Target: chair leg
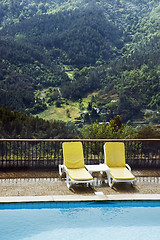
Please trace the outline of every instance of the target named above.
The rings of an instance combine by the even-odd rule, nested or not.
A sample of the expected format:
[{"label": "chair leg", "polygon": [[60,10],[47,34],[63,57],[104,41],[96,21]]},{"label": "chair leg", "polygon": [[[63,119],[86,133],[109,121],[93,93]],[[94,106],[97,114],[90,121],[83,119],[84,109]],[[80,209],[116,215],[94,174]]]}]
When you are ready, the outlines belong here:
[{"label": "chair leg", "polygon": [[70,189],[72,185],[72,182],[68,174],[68,172],[66,172],[66,183],[68,188]]},{"label": "chair leg", "polygon": [[61,178],[63,174],[63,165],[59,165],[59,174]]},{"label": "chair leg", "polygon": [[112,178],[112,183],[110,187],[113,188],[113,186],[115,182]]},{"label": "chair leg", "polygon": [[68,189],[70,189],[72,185],[72,183],[69,179],[69,181],[67,181],[67,185]]},{"label": "chair leg", "polygon": [[132,181],[131,183],[134,188],[135,185],[135,181]]},{"label": "chair leg", "polygon": [[115,182],[112,177],[108,175],[108,183],[111,188],[113,188],[113,186]]},{"label": "chair leg", "polygon": [[91,188],[95,189],[95,182],[93,181],[94,182],[90,183]]}]

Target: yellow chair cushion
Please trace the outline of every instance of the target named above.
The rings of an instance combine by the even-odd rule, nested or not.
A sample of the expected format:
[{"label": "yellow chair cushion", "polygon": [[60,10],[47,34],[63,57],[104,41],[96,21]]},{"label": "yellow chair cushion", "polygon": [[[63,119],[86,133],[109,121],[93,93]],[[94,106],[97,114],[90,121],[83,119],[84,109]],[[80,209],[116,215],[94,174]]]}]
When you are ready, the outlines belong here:
[{"label": "yellow chair cushion", "polygon": [[106,142],[104,146],[105,154],[106,157],[105,158],[106,163],[108,166],[109,167],[125,167],[125,152],[124,143],[120,142]]},{"label": "yellow chair cushion", "polygon": [[71,179],[76,181],[80,181],[93,180],[93,178],[89,172],[84,168],[79,168],[81,169],[68,169],[68,173]]},{"label": "yellow chair cushion", "polygon": [[63,145],[63,152],[64,164],[66,167],[71,169],[84,168],[84,160],[82,144],[81,142],[64,142]]},{"label": "yellow chair cushion", "polygon": [[116,180],[134,180],[135,178],[133,174],[125,167],[122,168],[120,167],[116,168],[110,168],[110,175]]}]

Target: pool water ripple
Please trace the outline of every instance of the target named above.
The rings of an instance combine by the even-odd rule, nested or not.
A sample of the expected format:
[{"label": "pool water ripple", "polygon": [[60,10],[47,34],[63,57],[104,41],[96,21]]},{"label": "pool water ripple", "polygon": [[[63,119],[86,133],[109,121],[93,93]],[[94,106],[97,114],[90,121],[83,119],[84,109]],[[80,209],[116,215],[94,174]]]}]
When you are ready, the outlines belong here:
[{"label": "pool water ripple", "polygon": [[160,201],[122,201],[114,202],[107,201],[109,202],[86,202],[74,203],[70,202],[66,203],[54,203],[56,202],[42,203],[6,204],[0,204],[1,209],[0,212],[0,239],[7,240],[61,240],[66,239],[73,240],[98,240],[96,239],[104,240],[108,239],[117,240],[135,240],[139,239],[144,240],[159,240],[160,228]]}]

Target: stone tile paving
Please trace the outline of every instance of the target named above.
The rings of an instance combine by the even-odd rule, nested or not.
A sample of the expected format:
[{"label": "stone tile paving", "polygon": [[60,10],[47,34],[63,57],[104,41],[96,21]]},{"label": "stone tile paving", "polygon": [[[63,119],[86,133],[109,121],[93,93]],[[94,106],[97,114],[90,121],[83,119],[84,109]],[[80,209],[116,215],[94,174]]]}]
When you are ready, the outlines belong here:
[{"label": "stone tile paving", "polygon": [[0,196],[34,196],[57,195],[86,195],[90,196],[95,195],[95,192],[101,193],[105,195],[122,194],[160,194],[160,170],[142,170],[144,171],[137,170],[133,170],[133,174],[137,177],[134,185],[121,183],[114,185],[116,186],[112,189],[108,186],[106,176],[97,175],[97,174],[94,175],[95,183],[95,188],[94,190],[89,187],[82,185],[75,185],[70,191],[67,187],[64,179],[59,178],[58,171],[6,171],[0,172]]}]

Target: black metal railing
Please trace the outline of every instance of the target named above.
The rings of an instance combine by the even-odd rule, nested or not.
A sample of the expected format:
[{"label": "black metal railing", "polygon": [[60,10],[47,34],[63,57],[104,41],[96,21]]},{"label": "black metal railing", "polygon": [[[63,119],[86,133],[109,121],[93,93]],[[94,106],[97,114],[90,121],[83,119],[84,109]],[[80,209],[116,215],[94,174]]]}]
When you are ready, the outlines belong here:
[{"label": "black metal railing", "polygon": [[85,164],[96,164],[103,163],[104,159],[103,146],[105,142],[110,141],[119,141],[125,143],[126,155],[126,162],[133,168],[160,168],[160,139],[97,139],[0,139],[0,169],[10,169],[12,168],[17,169],[22,168],[29,169],[27,168],[36,169],[57,169],[59,164],[63,164],[62,143],[66,141],[82,141],[83,145]]}]

